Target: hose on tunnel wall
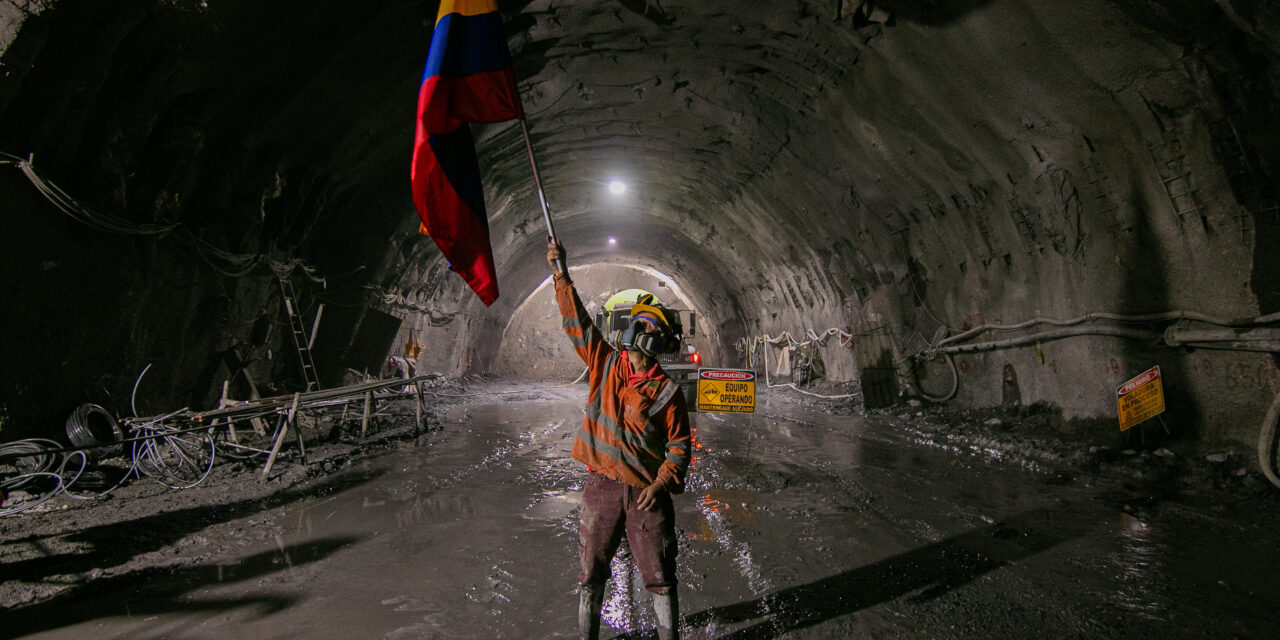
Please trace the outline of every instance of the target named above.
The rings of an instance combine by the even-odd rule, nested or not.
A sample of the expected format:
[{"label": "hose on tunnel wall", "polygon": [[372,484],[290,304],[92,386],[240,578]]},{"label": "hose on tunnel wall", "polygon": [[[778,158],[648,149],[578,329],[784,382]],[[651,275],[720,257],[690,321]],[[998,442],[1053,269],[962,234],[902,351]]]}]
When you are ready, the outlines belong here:
[{"label": "hose on tunnel wall", "polygon": [[1278,393],[1271,404],[1261,426],[1260,435],[1258,443],[1258,462],[1264,474],[1273,485],[1280,489],[1280,479],[1275,468],[1275,461],[1277,421],[1280,416],[1280,393]]},{"label": "hose on tunnel wall", "polygon": [[1179,320],[1188,320],[1230,327],[1240,327],[1255,326],[1280,321],[1280,313],[1274,313],[1249,319],[1227,319],[1184,310],[1173,311],[1149,314],[1133,315],[1099,312],[1091,313],[1067,320],[1037,317],[1012,325],[987,324],[972,328],[962,333],[941,340],[932,346],[939,347],[965,340],[975,335],[989,331],[1007,331],[1023,329],[1038,324],[1049,324],[1057,326],[1071,326],[1093,320],[1108,320],[1120,322],[1144,323]]},{"label": "hose on tunnel wall", "polygon": [[279,278],[287,278],[297,271],[313,282],[324,284],[325,279],[316,268],[297,257],[282,263],[264,254],[237,254],[217,247],[207,242],[178,223],[156,224],[138,223],[116,216],[92,210],[52,182],[44,179],[35,172],[32,153],[27,159],[0,151],[0,165],[16,165],[41,195],[62,212],[77,222],[101,232],[116,235],[134,235],[166,237],[171,233],[190,242],[195,250],[195,254],[221,275],[233,278],[244,277],[261,265],[265,265]]},{"label": "hose on tunnel wall", "polygon": [[[851,338],[851,334],[833,328],[828,330],[820,337],[814,334],[811,330],[807,332],[811,340],[801,343],[797,343],[789,332],[784,332],[777,337],[771,338],[767,335],[755,338],[754,342],[758,344],[777,344],[784,335],[793,343],[788,346],[806,345],[823,341],[829,335],[837,334]],[[768,359],[767,357],[768,351],[764,348],[763,353],[766,388],[789,387],[798,392],[807,395],[824,399],[842,399],[860,396],[859,394],[822,395],[800,389],[793,383],[787,383],[776,385],[772,384],[769,375]],[[842,340],[841,345],[847,344]]]},{"label": "hose on tunnel wall", "polygon": [[[1190,320],[1236,328],[1262,325],[1280,321],[1280,312],[1243,320],[1228,320],[1185,311],[1174,311],[1168,313],[1133,316],[1102,313],[1089,314],[1069,321],[1057,321],[1039,318],[1015,325],[985,325],[939,341],[920,353],[910,356],[912,376],[917,392],[929,401],[944,402],[954,397],[958,388],[958,377],[952,357],[955,353],[972,353],[1011,348],[1042,341],[1089,335],[1099,335],[1162,342],[1167,346],[1201,347],[1256,352],[1275,352],[1275,344],[1263,329],[1251,345],[1249,336],[1223,329],[1221,336],[1215,336],[1212,331],[1200,333],[1202,340],[1177,340],[1179,333],[1171,329],[1159,334],[1154,331],[1116,327],[1083,327],[1042,332],[1017,338],[966,345],[944,346],[988,330],[1008,330],[1024,328],[1042,323],[1068,325],[1099,319],[1129,322],[1145,322],[1179,320]],[[1280,394],[1276,394],[1261,424],[1257,449],[1259,467],[1273,485],[1280,489],[1280,475],[1276,468],[1277,421],[1280,417]],[[917,378],[918,364],[939,357],[946,357],[951,365],[954,386],[946,397],[935,399],[921,389]]]},{"label": "hose on tunnel wall", "polygon": [[948,356],[959,353],[974,353],[1011,348],[1029,344],[1071,337],[1094,335],[1157,341],[1161,338],[1161,334],[1146,330],[1117,327],[1086,327],[1081,328],[1053,330],[1005,340],[937,348],[930,352],[931,356],[943,355]]},{"label": "hose on tunnel wall", "polygon": [[959,373],[952,354],[945,354],[944,356],[950,368],[952,381],[951,386],[948,392],[941,396],[934,396],[925,391],[919,383],[918,371],[919,369],[914,362],[911,367],[912,379],[917,392],[926,400],[936,403],[942,403],[947,402],[954,398],[958,392],[959,384]]},{"label": "hose on tunnel wall", "polygon": [[[926,400],[936,403],[948,402],[957,395],[959,386],[959,376],[953,356],[958,353],[973,353],[1012,348],[1028,344],[1077,336],[1094,335],[1129,338],[1144,340],[1158,340],[1161,335],[1151,331],[1116,327],[1085,327],[1048,331],[1005,340],[946,347],[939,347],[935,345],[923,352],[909,357],[912,382],[918,394]],[[951,371],[952,379],[951,386],[948,392],[941,396],[934,396],[925,391],[919,383],[919,369],[922,362],[934,360],[939,357],[945,357]],[[946,339],[936,343],[940,345],[954,339]],[[975,335],[974,330],[961,335]]]}]

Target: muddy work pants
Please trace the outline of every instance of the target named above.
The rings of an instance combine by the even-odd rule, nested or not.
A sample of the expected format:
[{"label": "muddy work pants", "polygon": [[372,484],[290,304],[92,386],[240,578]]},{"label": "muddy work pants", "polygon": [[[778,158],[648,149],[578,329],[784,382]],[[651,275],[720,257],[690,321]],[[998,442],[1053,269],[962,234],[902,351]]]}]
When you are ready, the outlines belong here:
[{"label": "muddy work pants", "polygon": [[583,495],[580,523],[579,551],[581,570],[578,578],[579,584],[603,586],[610,578],[610,564],[625,533],[633,556],[643,578],[646,589],[655,594],[667,595],[676,587],[676,567],[677,541],[675,536],[673,507],[670,495],[663,492],[654,511],[645,511],[636,505],[642,489],[613,480],[594,472],[589,472]]}]

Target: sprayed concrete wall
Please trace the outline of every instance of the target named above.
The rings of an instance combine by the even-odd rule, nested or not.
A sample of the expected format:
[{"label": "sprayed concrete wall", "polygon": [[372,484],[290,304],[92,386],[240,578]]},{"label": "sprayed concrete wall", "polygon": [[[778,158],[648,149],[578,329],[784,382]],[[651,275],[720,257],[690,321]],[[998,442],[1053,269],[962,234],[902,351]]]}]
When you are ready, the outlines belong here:
[{"label": "sprayed concrete wall", "polygon": [[[509,7],[503,15],[556,227],[575,265],[633,264],[656,268],[683,285],[717,335],[705,348],[729,365],[755,336],[885,326],[901,356],[928,352],[937,341],[984,324],[1179,310],[1242,319],[1280,310],[1278,141],[1276,137],[1280,16],[1268,4],[1234,0],[1087,0],[1066,3],[1002,0],[879,3],[895,15],[892,25],[867,20],[852,3],[806,0],[762,3],[533,2]],[[78,401],[126,397],[137,371],[161,354],[176,373],[155,389],[160,407],[202,400],[220,384],[219,355],[239,344],[255,344],[257,374],[287,387],[291,375],[273,265],[289,265],[306,309],[326,303],[316,361],[332,379],[379,349],[399,350],[410,328],[424,345],[422,370],[522,376],[508,323],[544,279],[545,232],[520,129],[508,123],[475,127],[502,296],[491,308],[479,305],[417,228],[407,180],[414,106],[436,4],[283,1],[64,0],[0,8],[5,73],[0,78],[0,150],[8,154],[1,184],[22,226],[3,253],[8,300],[33,300],[11,310],[3,352],[19,360],[57,362],[58,375],[0,374],[0,400],[29,434],[53,429]],[[1251,440],[1280,379],[1272,355],[1167,348],[1155,340],[1077,337],[958,357],[957,406],[1048,403],[1099,428],[1115,416],[1115,386],[1155,363],[1165,371],[1172,441]],[[134,224],[178,223],[168,235],[117,237],[64,217],[25,183],[14,159],[33,154],[43,174],[93,209]],[[828,377],[848,381],[863,374],[847,348],[822,346]],[[950,388],[949,368],[936,361],[921,368],[920,395]],[[401,333],[391,340],[367,327],[386,324],[380,313],[401,320]],[[74,322],[76,299],[93,302],[94,324]],[[256,328],[265,315],[275,330],[261,343]],[[605,189],[614,178],[629,184],[624,195]],[[296,259],[325,281],[312,284]],[[915,384],[900,357],[903,385]],[[1158,334],[1170,322],[1139,325]],[[90,285],[119,294],[85,294]]]}]

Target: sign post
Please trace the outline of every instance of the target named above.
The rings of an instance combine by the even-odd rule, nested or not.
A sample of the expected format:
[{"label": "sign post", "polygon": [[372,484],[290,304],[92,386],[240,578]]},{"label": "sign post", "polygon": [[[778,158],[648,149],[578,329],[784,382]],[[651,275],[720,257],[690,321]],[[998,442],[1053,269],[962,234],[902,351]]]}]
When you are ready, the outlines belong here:
[{"label": "sign post", "polygon": [[755,413],[755,396],[756,376],[754,370],[734,369],[698,369],[697,410],[701,412]]},{"label": "sign post", "polygon": [[1159,366],[1157,365],[1121,385],[1117,392],[1118,414],[1120,430],[1124,431],[1166,411]]}]

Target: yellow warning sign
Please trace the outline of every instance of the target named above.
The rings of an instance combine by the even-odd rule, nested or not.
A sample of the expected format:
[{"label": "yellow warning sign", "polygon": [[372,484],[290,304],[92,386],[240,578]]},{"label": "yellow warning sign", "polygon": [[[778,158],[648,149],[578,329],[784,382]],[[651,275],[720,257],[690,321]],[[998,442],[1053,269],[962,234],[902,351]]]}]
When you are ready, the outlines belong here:
[{"label": "yellow warning sign", "polygon": [[730,369],[699,369],[697,393],[698,403],[697,411],[703,412],[755,413],[755,374],[753,370]]},{"label": "yellow warning sign", "polygon": [[1124,431],[1164,412],[1165,404],[1159,366],[1155,366],[1121,385],[1117,390],[1118,413],[1120,430]]}]

